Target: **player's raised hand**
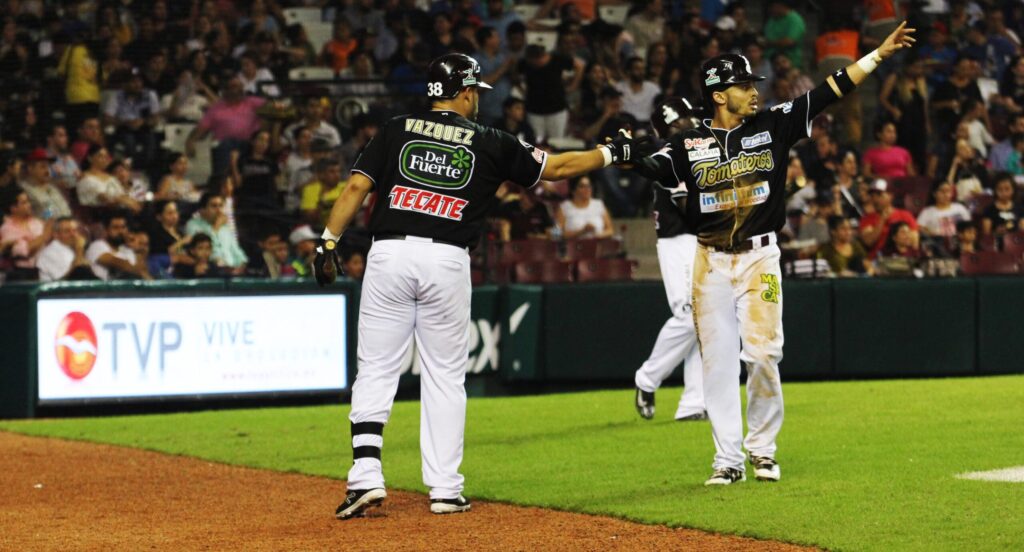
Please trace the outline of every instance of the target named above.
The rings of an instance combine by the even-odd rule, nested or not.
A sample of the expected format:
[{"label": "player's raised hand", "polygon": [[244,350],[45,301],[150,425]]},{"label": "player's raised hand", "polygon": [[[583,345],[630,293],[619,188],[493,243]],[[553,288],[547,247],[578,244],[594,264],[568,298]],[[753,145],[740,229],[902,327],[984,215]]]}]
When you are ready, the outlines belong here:
[{"label": "player's raised hand", "polygon": [[659,149],[652,137],[648,135],[638,139],[634,139],[629,131],[620,128],[618,135],[606,143],[604,147],[608,147],[612,157],[612,163],[618,165],[629,164],[635,161],[646,157],[656,152]]},{"label": "player's raised hand", "polygon": [[916,29],[907,27],[907,22],[904,21],[889,35],[877,49],[878,54],[883,60],[891,56],[901,49],[910,48],[917,40],[912,36]]},{"label": "player's raised hand", "polygon": [[338,275],[345,274],[337,252],[337,243],[332,240],[326,240],[320,237],[317,241],[316,254],[312,268],[317,284],[322,287],[334,282]]}]

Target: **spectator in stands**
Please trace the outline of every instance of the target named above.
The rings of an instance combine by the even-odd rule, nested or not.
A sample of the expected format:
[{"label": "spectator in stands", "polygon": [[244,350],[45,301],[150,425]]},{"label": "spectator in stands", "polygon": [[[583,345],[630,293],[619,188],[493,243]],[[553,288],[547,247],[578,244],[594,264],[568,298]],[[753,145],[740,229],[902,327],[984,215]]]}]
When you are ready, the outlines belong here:
[{"label": "spectator in stands", "polygon": [[342,252],[342,264],[346,278],[357,281],[362,281],[365,272],[366,262],[366,252],[360,249],[350,248]]},{"label": "spectator in stands", "polygon": [[78,137],[71,147],[71,154],[78,165],[82,166],[91,147],[95,145],[103,146],[105,142],[99,118],[95,116],[89,116],[82,120],[77,132]]},{"label": "spectator in stands", "polygon": [[783,79],[788,87],[787,93],[783,96],[778,96],[775,98],[781,102],[790,100],[802,96],[816,85],[802,70],[794,66],[791,60],[785,54],[777,53],[770,57],[774,73],[777,79]]},{"label": "spectator in stands", "polygon": [[171,93],[177,85],[177,80],[168,63],[167,54],[161,50],[157,50],[151,54],[145,62],[145,64],[139,71],[143,81],[143,88],[154,91],[158,97]]},{"label": "spectator in stands", "polygon": [[[974,195],[982,193],[982,189],[987,181],[987,169],[978,154],[969,144],[966,139],[957,139],[955,146],[955,155],[946,176],[946,181],[953,183],[956,188],[956,196],[963,201],[969,201]],[[1014,160],[1019,158],[1015,151],[1010,160],[1010,167],[1012,171]],[[1020,142],[1024,147],[1024,139]]]},{"label": "spectator in stands", "polygon": [[129,75],[122,74],[119,78],[123,79],[123,89],[116,92],[103,107],[104,124],[115,128],[115,143],[120,144],[128,156],[140,159],[147,167],[154,157],[157,145],[154,128],[158,121],[161,110],[157,94],[152,90],[143,87],[142,77],[136,69]]},{"label": "spectator in stands", "polygon": [[830,233],[829,220],[834,214],[835,197],[830,187],[825,187],[815,198],[811,204],[809,216],[805,217],[800,226],[797,238],[800,241],[812,241],[819,247],[829,242],[831,238]]},{"label": "spectator in stands", "polygon": [[193,72],[189,70],[184,70],[179,73],[175,89],[161,98],[161,110],[168,121],[174,121],[197,122],[201,120],[208,105],[216,101],[216,95],[204,84],[199,80],[195,78]]},{"label": "spectator in stands", "polygon": [[316,65],[318,54],[309,39],[306,31],[302,24],[294,23],[286,27],[286,35],[287,41],[282,50],[287,54],[291,64],[298,67]]},{"label": "spectator in stands", "polygon": [[317,162],[315,168],[317,179],[303,187],[300,208],[302,220],[313,226],[321,227],[325,224],[333,204],[344,188],[345,183],[341,179],[341,163],[335,158],[325,158]]},{"label": "spectator in stands", "polygon": [[786,187],[791,193],[786,202],[786,210],[805,212],[818,194],[815,182],[807,178],[802,162],[798,156],[791,153],[788,163],[786,181]]},{"label": "spectator in stands", "polygon": [[999,96],[994,98],[996,103],[1003,106],[1009,113],[1019,114],[1024,112],[1024,56],[1019,55],[1012,60],[1008,68],[1003,75],[999,85]]},{"label": "spectator in stands", "polygon": [[425,45],[432,59],[454,50],[453,49],[455,38],[451,16],[448,12],[437,12],[432,14],[433,26]]},{"label": "spectator in stands", "polygon": [[918,58],[909,60],[900,70],[889,75],[883,83],[879,98],[880,105],[884,108],[895,125],[899,145],[909,151],[916,167],[925,167],[930,126],[930,119],[928,113],[928,88],[924,76],[924,61]]},{"label": "spectator in stands", "polygon": [[173,264],[172,273],[175,279],[216,278],[229,277],[233,273],[229,268],[220,266],[213,260],[214,244],[212,238],[207,234],[200,232],[193,235],[186,249],[190,262]]},{"label": "spectator in stands", "polygon": [[868,178],[884,178],[891,179],[917,175],[911,154],[903,147],[896,145],[898,135],[895,124],[887,121],[875,126],[875,135],[878,141],[877,145],[866,150],[863,156],[863,173]]},{"label": "spectator in stands", "polygon": [[646,50],[648,46],[663,39],[663,32],[666,21],[663,11],[663,4],[661,0],[646,0],[642,3],[643,9],[628,17],[625,23],[625,30],[633,36],[633,43],[635,48],[641,51]]},{"label": "spectator in stands", "polygon": [[769,4],[769,17],[765,23],[764,34],[769,49],[767,53],[769,57],[779,53],[785,55],[796,68],[804,68],[803,60],[804,52],[803,40],[806,30],[806,25],[802,16],[791,7],[788,0],[772,0]]},{"label": "spectator in stands", "polygon": [[525,58],[526,48],[526,25],[521,21],[515,21],[506,28],[505,37],[505,51],[508,56],[518,61],[520,61]]},{"label": "spectator in stands", "polygon": [[50,134],[47,138],[47,147],[46,154],[51,161],[50,170],[54,183],[64,190],[71,190],[81,175],[79,165],[69,151],[68,133],[63,125],[54,125]]},{"label": "spectator in stands", "polygon": [[487,15],[483,22],[485,26],[493,28],[498,34],[500,43],[505,44],[506,29],[513,23],[520,20],[519,16],[513,11],[506,11],[504,0],[488,0],[486,4],[487,10]]},{"label": "spectator in stands", "polygon": [[[200,199],[197,215],[190,219],[186,225],[186,234],[192,236],[192,246],[198,234],[204,234],[212,239],[212,249],[210,259],[219,265],[229,269],[232,274],[243,274],[248,259],[229,223],[228,217],[224,214],[225,199],[220,191],[206,191]],[[194,250],[189,253],[195,255]]]},{"label": "spectator in stands", "polygon": [[[561,138],[565,136],[568,122],[568,111],[567,94],[578,88],[583,76],[583,64],[560,54],[546,52],[542,45],[532,44],[527,47],[525,58],[520,64],[518,73],[523,74],[527,91],[525,100],[528,120],[542,142],[552,138]],[[568,86],[563,80],[563,72],[574,71],[575,76]]]},{"label": "spectator in stands", "polygon": [[553,222],[546,206],[529,190],[519,189],[514,193],[508,194],[498,208],[497,213],[500,220],[499,230],[502,241],[521,240],[535,238],[545,239],[549,237]]},{"label": "spectator in stands", "polygon": [[130,197],[129,192],[107,169],[111,166],[112,158],[104,146],[94,145],[89,148],[85,163],[83,175],[76,186],[79,203],[83,206],[90,207],[102,207],[116,209],[126,209],[134,213],[141,212],[142,204]]},{"label": "spectator in stands", "polygon": [[950,182],[939,182],[933,192],[933,204],[923,209],[919,214],[917,219],[922,235],[929,237],[951,239],[955,236],[957,224],[962,221],[971,221],[971,214],[963,204],[953,201],[954,187]]},{"label": "spectator in stands", "polygon": [[482,27],[476,33],[476,39],[481,48],[473,56],[480,63],[483,80],[493,88],[480,96],[478,120],[484,124],[491,125],[502,117],[503,104],[510,95],[512,87],[510,74],[515,68],[517,61],[500,50],[501,38],[498,31],[491,27]]},{"label": "spectator in stands", "polygon": [[244,93],[250,95],[261,95],[275,98],[281,95],[280,90],[275,83],[275,78],[268,68],[260,65],[256,54],[252,52],[245,52],[240,59],[240,69],[237,76],[242,83]]},{"label": "spectator in stands", "polygon": [[32,210],[44,220],[70,216],[71,212],[70,207],[63,193],[51,182],[50,161],[47,151],[41,148],[35,148],[26,158],[26,178],[20,182],[21,189],[25,191],[32,206]]},{"label": "spectator in stands", "polygon": [[[918,260],[922,258],[922,254],[917,244],[916,232],[905,222],[897,222],[892,225],[885,245],[879,253],[876,265],[888,275],[905,275],[916,267]],[[903,270],[903,263],[894,263],[892,259],[904,259],[910,262],[908,268],[911,270]]]},{"label": "spectator in stands", "polygon": [[88,46],[82,33],[73,32],[71,44],[64,50],[57,69],[60,75],[65,78],[66,119],[70,127],[76,127],[85,119],[96,116],[99,108],[100,94],[97,58]]},{"label": "spectator in stands", "polygon": [[657,42],[649,45],[646,60],[646,79],[658,85],[660,89],[670,94],[677,87],[681,80],[682,76],[677,63],[669,57],[669,52],[667,47],[664,42]]},{"label": "spectator in stands", "polygon": [[981,214],[981,235],[986,236],[994,235],[998,237],[1016,230],[1024,230],[1024,211],[1017,202],[1016,193],[1013,177],[1006,173],[1001,173],[995,177],[994,193],[995,199]]},{"label": "spectator in stands", "polygon": [[[298,191],[311,179],[314,156],[312,151],[313,135],[312,131],[306,127],[298,130],[292,147],[282,166],[282,171],[286,184],[284,204],[286,212],[292,212],[298,208]],[[321,149],[325,154],[332,151],[327,141],[321,141]]]},{"label": "spectator in stands", "polygon": [[996,142],[988,130],[986,119],[987,113],[984,102],[972,99],[968,99],[964,104],[963,111],[964,115],[960,123],[968,126],[968,142],[974,150],[978,152],[982,158],[987,158],[989,147]]},{"label": "spectator in stands", "polygon": [[581,121],[592,121],[600,116],[602,112],[601,92],[608,87],[614,87],[614,84],[606,67],[600,63],[592,62],[586,65],[584,81],[581,85],[579,105],[577,115]]},{"label": "spectator in stands", "polygon": [[377,120],[368,114],[358,114],[351,120],[352,131],[352,135],[338,150],[341,156],[340,160],[343,164],[342,169],[342,175],[347,175],[350,171],[359,155],[372,138],[378,134],[379,126]]},{"label": "spectator in stands", "polygon": [[180,213],[174,200],[154,202],[155,219],[148,227],[148,235],[151,252],[147,261],[150,273],[157,277],[164,278],[168,276],[172,265],[177,263],[188,262],[188,258],[185,252],[185,247],[189,241],[189,237],[181,232],[179,225],[180,221]]},{"label": "spectator in stands", "polygon": [[835,191],[838,197],[838,205],[835,212],[849,219],[857,221],[865,214],[865,203],[864,198],[867,191],[867,186],[859,171],[856,152],[847,149],[840,157],[840,161],[836,175]]},{"label": "spectator in stands", "polygon": [[918,54],[925,64],[925,68],[927,72],[929,85],[934,89],[947,80],[949,74],[957,59],[957,51],[948,45],[948,38],[943,25],[936,23],[930,30],[928,36],[928,43],[920,47]]},{"label": "spectator in stands", "polygon": [[817,258],[826,260],[833,273],[840,277],[846,277],[866,275],[870,275],[870,265],[866,261],[867,255],[862,245],[855,238],[849,220],[841,216],[834,215],[828,218],[830,241],[818,250]]},{"label": "spectator in stands", "polygon": [[310,275],[311,267],[316,255],[316,240],[320,237],[315,234],[310,226],[305,224],[297,227],[289,234],[289,242],[295,250],[297,257],[291,265],[298,276],[303,277]]},{"label": "spectator in stands", "polygon": [[303,108],[303,119],[286,127],[283,136],[286,142],[291,145],[295,145],[296,133],[301,129],[309,129],[312,133],[312,138],[324,140],[332,147],[337,147],[341,145],[341,138],[337,129],[326,120],[329,110],[329,104],[326,99],[316,95],[309,95],[305,100]]},{"label": "spectator in stands", "polygon": [[971,25],[967,33],[967,44],[959,50],[964,54],[979,60],[985,60],[981,67],[983,76],[996,79],[1003,75],[1011,60],[1018,52],[1018,46],[1005,37],[988,32],[987,25],[984,21],[979,21]]},{"label": "spectator in stands", "polygon": [[236,183],[235,194],[235,211],[240,241],[249,248],[263,229],[282,224],[283,215],[280,211],[277,188],[277,181],[280,170],[277,161],[270,156],[270,132],[262,130],[255,134],[247,151],[233,160],[232,169],[233,178]]},{"label": "spectator in stands", "polygon": [[769,87],[775,77],[772,65],[765,55],[765,49],[763,40],[759,39],[755,39],[749,41],[743,48],[743,53],[750,63],[753,74],[763,75],[767,79],[753,83],[759,94],[759,98],[766,99],[771,96]]},{"label": "spectator in stands", "polygon": [[1024,134],[1024,113],[1019,113],[1010,117],[1007,129],[1007,137],[1003,140],[993,145],[989,153],[988,159],[991,170],[996,171],[1005,171],[1009,170],[1009,160],[1013,151],[1012,136],[1019,134]]},{"label": "spectator in stands", "polygon": [[[338,87],[339,94],[362,100],[369,104],[381,102],[383,96],[387,95],[388,91],[385,85],[379,81],[380,77],[375,70],[373,58],[369,52],[361,50],[353,53],[349,67],[341,71],[338,76],[343,80],[350,79],[364,82],[349,82]],[[485,95],[481,95],[481,100]]]},{"label": "spectator in stands", "polygon": [[968,253],[974,253],[978,252],[978,234],[977,229],[972,221],[961,221],[957,223],[957,235],[951,252],[952,258],[958,258],[962,255]]},{"label": "spectator in stands", "polygon": [[353,35],[351,24],[345,16],[336,17],[334,22],[332,39],[325,44],[321,52],[321,63],[332,68],[335,72],[339,72],[348,66],[349,56],[358,48],[358,42]]},{"label": "spectator in stands", "polygon": [[240,150],[245,147],[251,137],[262,125],[256,110],[265,103],[264,99],[253,96],[244,96],[242,81],[236,77],[228,79],[221,93],[221,99],[209,107],[200,122],[189,135],[185,147],[189,157],[195,157],[196,143],[210,133],[219,143],[212,151],[213,173],[220,175],[226,174],[230,166],[231,152]]},{"label": "spectator in stands", "polygon": [[[649,187],[648,183],[631,171],[624,171],[613,165],[594,171],[591,175],[601,189],[603,197],[608,200],[608,208],[617,216],[629,217],[634,216],[640,203],[646,202],[649,196],[644,193]],[[600,117],[582,131],[583,138],[589,142],[603,143],[605,138],[614,137],[622,128],[638,128],[638,123],[632,115],[621,110],[623,105],[621,92],[616,88],[609,86],[602,91],[600,98],[603,110]],[[623,181],[628,182],[627,186],[623,187]]]},{"label": "spectator in stands", "polygon": [[78,230],[77,222],[73,218],[64,216],[56,219],[54,223],[53,239],[40,251],[36,261],[40,281],[45,282],[75,280],[93,280],[97,278],[92,270],[91,265],[85,254],[86,239]]},{"label": "spectator in stands", "polygon": [[655,99],[661,94],[661,88],[653,82],[645,80],[646,68],[644,60],[639,57],[633,57],[627,63],[627,78],[617,83],[616,87],[622,95],[623,111],[630,114],[642,125],[649,122]]},{"label": "spectator in stands", "polygon": [[189,165],[188,157],[184,153],[173,152],[167,158],[167,173],[160,182],[154,199],[159,200],[172,200],[193,203],[198,201],[200,194],[195,185],[187,176]]},{"label": "spectator in stands", "polygon": [[283,240],[280,232],[275,229],[266,230],[264,236],[259,242],[261,253],[261,258],[255,267],[250,267],[250,275],[257,277],[276,279],[284,277],[295,276],[294,268],[289,264],[289,252],[287,243]]},{"label": "spectator in stands", "polygon": [[918,239],[917,232],[917,223],[913,215],[908,211],[893,206],[889,185],[885,180],[879,179],[874,182],[870,188],[870,196],[876,212],[865,214],[860,221],[861,240],[869,250],[869,257],[874,258],[881,249],[888,241],[891,228],[894,224],[901,222],[906,223],[913,233],[915,248]]},{"label": "spectator in stands", "polygon": [[4,215],[2,226],[0,226],[0,254],[13,260],[13,269],[6,275],[9,281],[39,279],[36,264],[37,255],[50,239],[52,235],[52,223],[43,221],[34,216],[28,195],[16,186],[5,188],[0,194],[0,206]]},{"label": "spectator in stands", "polygon": [[598,238],[611,237],[614,231],[610,215],[603,202],[599,199],[593,198],[593,188],[589,177],[581,176],[570,181],[570,199],[562,202],[556,211],[556,222],[564,239],[591,238]]},{"label": "spectator in stands", "polygon": [[521,141],[532,144],[536,143],[536,136],[533,129],[526,119],[525,105],[522,99],[514,97],[508,97],[503,104],[503,117],[494,124],[494,128],[505,131],[515,136]]},{"label": "spectator in stands", "polygon": [[93,241],[86,250],[85,255],[91,265],[93,273],[101,280],[106,280],[128,278],[153,279],[148,270],[146,258],[137,258],[131,248],[126,245],[128,233],[127,219],[125,215],[116,212],[107,216],[104,226],[105,234],[103,238]]},{"label": "spectator in stands", "polygon": [[967,99],[972,98],[979,101],[983,100],[976,81],[981,72],[978,63],[972,59],[961,54],[954,66],[953,72],[949,79],[936,87],[930,99],[935,123],[934,130],[939,139],[937,144],[938,148],[936,153],[941,157],[948,155],[953,149],[947,142],[946,138],[953,134],[963,113],[962,109]]}]

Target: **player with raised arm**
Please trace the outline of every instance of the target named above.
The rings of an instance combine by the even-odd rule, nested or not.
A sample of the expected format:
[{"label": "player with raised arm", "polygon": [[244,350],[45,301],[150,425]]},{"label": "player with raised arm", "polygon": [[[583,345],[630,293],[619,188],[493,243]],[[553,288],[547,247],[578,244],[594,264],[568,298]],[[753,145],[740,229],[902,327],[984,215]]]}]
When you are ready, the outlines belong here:
[{"label": "player with raised arm", "polygon": [[[695,227],[699,243],[694,264],[693,309],[704,368],[704,396],[716,448],[712,474],[706,485],[727,485],[745,479],[744,447],[758,480],[778,481],[782,475],[776,457],[776,438],[783,423],[783,400],[779,368],[783,347],[780,251],[775,241],[785,222],[786,173],[789,150],[799,140],[810,136],[811,122],[821,111],[855,89],[884,60],[915,42],[904,22],[877,49],[855,63],[827,77],[824,83],[795,99],[759,113],[759,97],[753,82],[765,78],[754,74],[746,57],[729,53],[704,61],[701,74],[704,102],[710,116],[654,157],[675,172],[687,192],[685,212]],[[747,434],[744,440],[739,381],[741,360],[747,365]]]},{"label": "player with raised arm", "polygon": [[435,515],[470,510],[459,468],[462,460],[466,402],[464,383],[468,353],[471,287],[469,250],[476,242],[498,185],[507,180],[530,188],[542,179],[557,180],[581,175],[614,163],[626,163],[654,152],[653,142],[619,136],[596,149],[551,155],[504,132],[476,124],[480,88],[491,88],[482,80],[480,65],[463,54],[448,54],[433,60],[428,70],[427,94],[433,99],[431,111],[392,118],[368,144],[355,163],[347,186],[334,204],[318,247],[313,269],[319,285],[331,283],[341,270],[336,244],[368,194],[374,190],[378,197],[368,226],[374,242],[368,254],[359,307],[358,332],[358,373],[352,389],[351,423],[353,464],[348,474],[348,494],[335,513],[340,520],[356,516],[387,498],[381,462],[384,430],[390,414],[401,371],[401,361],[414,339],[421,369],[421,447],[423,482],[430,490],[430,509]]}]

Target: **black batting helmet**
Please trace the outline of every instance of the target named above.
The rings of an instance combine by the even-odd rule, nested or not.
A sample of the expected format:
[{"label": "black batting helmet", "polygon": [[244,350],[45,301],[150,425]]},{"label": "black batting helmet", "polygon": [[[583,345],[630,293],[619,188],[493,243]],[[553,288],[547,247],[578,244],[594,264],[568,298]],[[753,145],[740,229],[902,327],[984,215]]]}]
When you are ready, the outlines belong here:
[{"label": "black batting helmet", "polygon": [[430,64],[428,71],[427,93],[428,97],[440,99],[451,99],[460,93],[464,88],[472,86],[488,89],[493,88],[482,80],[480,64],[470,56],[459,53],[452,53],[435,58]]},{"label": "black batting helmet", "polygon": [[658,103],[653,110],[651,117],[651,123],[657,136],[662,139],[666,139],[675,132],[671,129],[675,127],[681,130],[686,130],[694,128],[700,124],[698,114],[691,104],[683,97],[670,97]]},{"label": "black batting helmet", "polygon": [[735,84],[766,80],[765,76],[753,74],[749,61],[746,57],[738,54],[725,54],[709,59],[703,63],[701,76],[702,82],[702,89],[705,96],[709,96],[711,91],[723,89]]}]

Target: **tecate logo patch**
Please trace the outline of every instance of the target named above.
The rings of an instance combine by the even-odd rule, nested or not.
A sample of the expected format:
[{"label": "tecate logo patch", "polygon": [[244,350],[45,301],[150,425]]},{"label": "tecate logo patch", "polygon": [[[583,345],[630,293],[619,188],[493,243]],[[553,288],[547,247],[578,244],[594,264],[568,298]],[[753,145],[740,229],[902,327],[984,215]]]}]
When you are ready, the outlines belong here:
[{"label": "tecate logo patch", "polygon": [[705,138],[700,138],[692,139],[690,138],[684,139],[684,145],[685,149],[697,149],[706,148],[715,143],[715,139],[712,137]]},{"label": "tecate logo patch", "polygon": [[98,353],[98,344],[95,329],[91,321],[85,314],[76,311],[68,314],[62,319],[58,326],[55,338],[55,350],[57,363],[68,377],[74,380],[81,380],[89,374],[95,364]]},{"label": "tecate logo patch", "polygon": [[761,204],[767,201],[770,194],[770,188],[766,180],[755,184],[737,189],[727,189],[714,192],[700,193],[700,204],[701,212],[708,213],[735,209],[739,207],[746,207]]},{"label": "tecate logo patch", "polygon": [[767,130],[752,136],[742,138],[741,141],[742,148],[746,149],[755,147],[760,145],[767,144],[772,142],[771,135]]},{"label": "tecate logo patch", "polygon": [[400,186],[394,186],[390,194],[390,207],[399,210],[413,211],[450,220],[461,221],[463,217],[463,210],[468,204],[467,200],[446,195],[435,192]]},{"label": "tecate logo patch", "polygon": [[452,189],[459,189],[467,185],[472,175],[475,162],[475,154],[467,148],[426,141],[411,141],[404,146],[400,155],[400,171],[403,177],[415,183],[437,188]]}]

